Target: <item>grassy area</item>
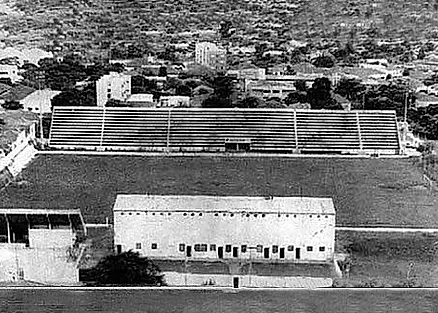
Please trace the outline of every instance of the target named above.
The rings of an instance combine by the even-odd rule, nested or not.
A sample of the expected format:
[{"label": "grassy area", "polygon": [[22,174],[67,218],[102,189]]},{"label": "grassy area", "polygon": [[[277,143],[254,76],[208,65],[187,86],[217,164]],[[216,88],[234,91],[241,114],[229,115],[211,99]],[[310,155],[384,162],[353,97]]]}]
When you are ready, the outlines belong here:
[{"label": "grassy area", "polygon": [[105,222],[106,217],[112,219],[112,208],[117,194],[151,194],[223,195],[326,196],[333,197],[337,212],[337,226],[382,225],[421,227],[438,227],[438,192],[426,188],[419,168],[408,159],[279,158],[176,157],[41,155],[23,172],[21,178],[26,184],[12,184],[0,193],[0,207],[55,208],[81,208],[87,222]]},{"label": "grassy area", "polygon": [[348,279],[340,280],[337,282],[342,286],[363,286],[386,287],[396,286],[397,287],[410,285],[413,286],[438,287],[438,234],[402,233],[363,233],[355,232],[337,231],[336,236],[337,251],[350,253],[351,259],[351,267]]}]

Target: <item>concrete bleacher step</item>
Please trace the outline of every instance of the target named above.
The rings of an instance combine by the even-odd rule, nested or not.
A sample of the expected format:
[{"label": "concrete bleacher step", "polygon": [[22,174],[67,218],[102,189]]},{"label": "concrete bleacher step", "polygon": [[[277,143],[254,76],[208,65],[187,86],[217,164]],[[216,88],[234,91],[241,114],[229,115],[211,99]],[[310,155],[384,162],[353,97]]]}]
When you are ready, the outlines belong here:
[{"label": "concrete bleacher step", "polygon": [[166,148],[183,151],[225,151],[225,140],[249,139],[252,151],[279,151],[314,150],[341,151],[368,149],[391,151],[399,149],[399,145],[396,121],[394,112],[375,111],[361,111],[357,112],[274,109],[162,109],[140,108],[60,108],[55,107],[49,145],[55,148],[88,148],[93,147],[101,149],[136,149],[162,151]]}]

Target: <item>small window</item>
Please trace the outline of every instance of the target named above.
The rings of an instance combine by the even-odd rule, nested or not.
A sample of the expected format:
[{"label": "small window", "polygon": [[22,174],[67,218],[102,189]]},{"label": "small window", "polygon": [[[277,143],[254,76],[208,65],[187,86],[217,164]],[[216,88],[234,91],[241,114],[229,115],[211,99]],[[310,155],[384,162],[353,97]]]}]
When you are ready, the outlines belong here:
[{"label": "small window", "polygon": [[199,216],[202,216],[202,213],[199,213]]},{"label": "small window", "polygon": [[267,215],[263,214],[262,213],[262,217],[265,217]]},{"label": "small window", "polygon": [[259,214],[254,214],[254,217],[257,217],[258,215]]},{"label": "small window", "polygon": [[232,247],[231,245],[230,245],[226,245],[226,247],[225,251],[229,253],[230,251],[231,253]]},{"label": "small window", "polygon": [[324,252],[325,251],[325,247],[324,246],[320,246],[322,247],[319,247],[319,251],[321,252]]},{"label": "small window", "polygon": [[200,252],[201,250],[201,245],[199,244],[195,244],[194,249],[196,252]]},{"label": "small window", "polygon": [[289,251],[294,251],[294,246],[293,245],[289,245],[287,249]]},{"label": "small window", "polygon": [[263,249],[263,246],[261,245],[257,245],[257,251],[258,253],[262,253]]},{"label": "small window", "polygon": [[157,248],[157,243],[152,243],[151,245],[151,249],[156,250]]},{"label": "small window", "polygon": [[187,216],[187,213],[182,214],[185,216]]},{"label": "small window", "polygon": [[278,246],[277,245],[273,245],[272,248],[272,252],[274,253],[278,253]]},{"label": "small window", "polygon": [[206,252],[207,250],[208,245],[206,244],[202,244],[201,246],[201,250],[202,252]]},{"label": "small window", "polygon": [[218,213],[215,213],[215,216],[218,216]]},{"label": "small window", "polygon": [[242,253],[246,253],[247,251],[247,245],[242,245],[241,247],[241,251]]},{"label": "small window", "polygon": [[192,213],[191,212],[191,216],[194,216],[196,214]]},{"label": "small window", "polygon": [[179,250],[180,252],[184,252],[185,250],[185,244],[181,243],[183,244],[179,244]]},{"label": "small window", "polygon": [[307,246],[307,250],[308,252],[312,252],[313,251],[313,247],[311,246]]},{"label": "small window", "polygon": [[210,244],[210,251],[216,251],[216,244]]},{"label": "small window", "polygon": [[136,243],[136,249],[142,249],[141,243]]}]

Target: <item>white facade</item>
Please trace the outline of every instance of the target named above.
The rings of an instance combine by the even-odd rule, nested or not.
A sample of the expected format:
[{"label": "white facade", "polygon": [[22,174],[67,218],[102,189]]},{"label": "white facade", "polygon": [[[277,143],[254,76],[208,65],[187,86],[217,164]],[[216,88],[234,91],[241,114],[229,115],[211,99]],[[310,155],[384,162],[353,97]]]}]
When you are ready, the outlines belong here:
[{"label": "white facade", "polygon": [[297,261],[314,261],[325,262],[333,259],[335,227],[335,212],[332,200],[328,198],[240,197],[182,196],[118,195],[114,209],[114,217],[115,245],[118,252],[132,250],[140,252],[144,256],[166,259],[245,259]]},{"label": "white facade", "polygon": [[18,74],[18,67],[15,65],[0,65],[0,79],[10,79],[13,84],[14,82],[14,84],[22,80],[24,78]]},{"label": "white facade", "polygon": [[111,73],[100,78],[96,83],[96,92],[97,106],[101,107],[105,106],[108,100],[111,99],[123,101],[127,100],[131,94],[131,77],[132,76],[114,72]]},{"label": "white facade", "polygon": [[79,274],[78,265],[85,246],[75,243],[77,230],[83,227],[83,221],[78,210],[60,210],[2,209],[0,223],[0,281],[16,281],[23,280],[43,283],[62,284],[75,284],[79,282]]},{"label": "white facade", "polygon": [[159,100],[158,106],[161,107],[189,107],[190,105],[190,97],[188,96],[161,96]]},{"label": "white facade", "polygon": [[127,100],[127,102],[154,102],[153,98],[153,94],[132,94]]},{"label": "white facade", "polygon": [[222,71],[226,69],[226,51],[223,49],[218,47],[216,44],[208,42],[202,42],[196,43],[195,50],[195,62],[202,65]]},{"label": "white facade", "polygon": [[37,90],[26,97],[20,101],[23,105],[23,110],[30,111],[34,113],[40,113],[44,114],[47,113],[51,113],[51,100],[57,95],[61,93],[61,91],[55,91],[48,89],[43,90]]}]

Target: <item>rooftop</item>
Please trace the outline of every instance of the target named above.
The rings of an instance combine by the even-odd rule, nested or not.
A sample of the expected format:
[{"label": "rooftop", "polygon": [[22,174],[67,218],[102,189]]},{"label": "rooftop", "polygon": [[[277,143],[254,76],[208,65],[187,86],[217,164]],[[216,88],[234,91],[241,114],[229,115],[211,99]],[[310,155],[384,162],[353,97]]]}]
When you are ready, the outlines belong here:
[{"label": "rooftop", "polygon": [[115,202],[114,211],[123,211],[127,210],[144,211],[187,211],[220,212],[232,212],[283,213],[293,213],[304,214],[308,213],[335,214],[332,198],[297,197],[256,197],[234,196],[180,196],[173,195],[169,196],[149,195],[118,195]]}]

